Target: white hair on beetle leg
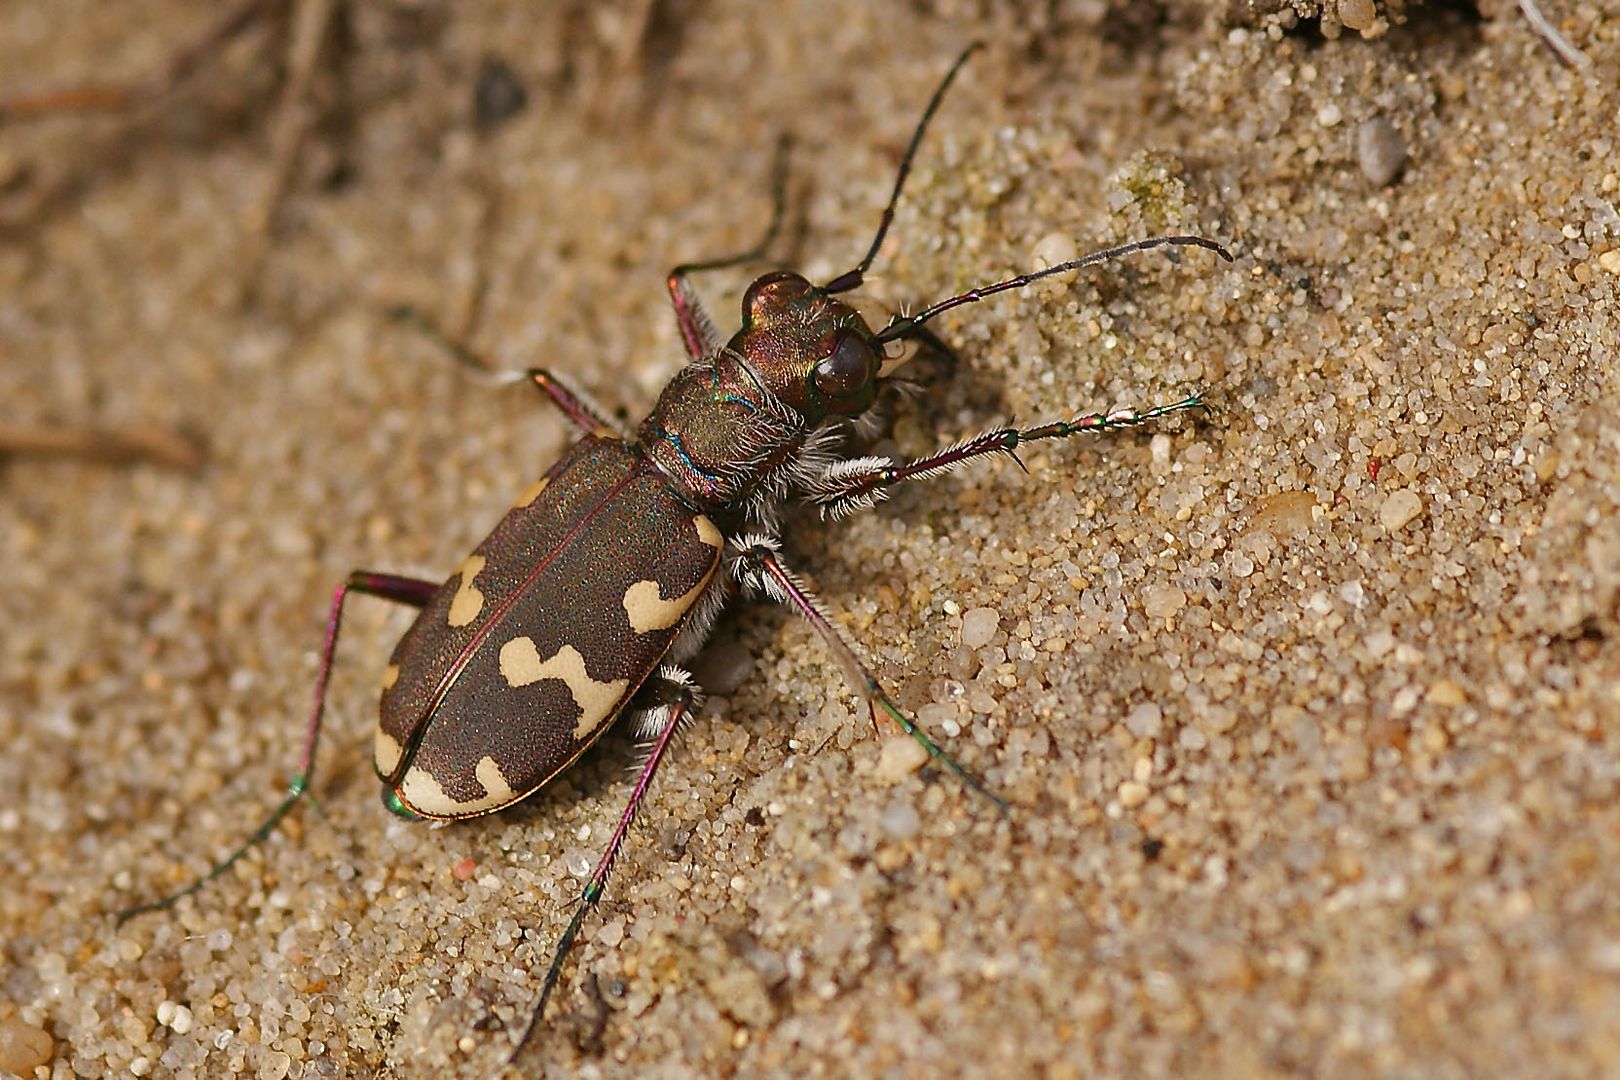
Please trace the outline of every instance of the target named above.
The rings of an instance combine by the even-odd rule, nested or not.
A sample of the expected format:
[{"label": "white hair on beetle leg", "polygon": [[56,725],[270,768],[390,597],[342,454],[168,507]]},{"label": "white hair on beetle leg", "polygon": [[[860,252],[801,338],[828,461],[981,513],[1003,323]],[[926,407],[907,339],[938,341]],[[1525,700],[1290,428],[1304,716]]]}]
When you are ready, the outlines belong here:
[{"label": "white hair on beetle leg", "polygon": [[[774,557],[780,550],[780,541],[775,537],[759,535],[743,536],[738,542],[739,550],[728,566],[732,574],[748,595],[763,595],[774,602],[786,605],[792,605],[792,596],[775,577],[765,569],[760,555],[764,552]],[[794,587],[803,588],[796,579],[777,561],[776,566],[788,577]]]},{"label": "white hair on beetle leg", "polygon": [[[689,672],[672,664],[664,664],[658,670],[653,680],[679,689],[690,702],[681,719],[682,727],[690,723],[702,706],[706,696]],[[639,712],[633,717],[636,738],[644,740],[653,740],[665,732],[677,702],[669,702],[653,706]]]},{"label": "white hair on beetle leg", "polygon": [[706,642],[720,613],[731,596],[731,582],[725,575],[717,574],[693,606],[685,625],[673,643],[667,655],[671,663],[684,663],[698,653]]},{"label": "white hair on beetle leg", "polygon": [[833,462],[804,488],[808,499],[817,505],[824,519],[838,520],[864,510],[889,497],[886,488],[875,485],[859,491],[859,485],[848,482],[880,476],[886,469],[895,467],[895,462],[887,457],[868,456]]}]

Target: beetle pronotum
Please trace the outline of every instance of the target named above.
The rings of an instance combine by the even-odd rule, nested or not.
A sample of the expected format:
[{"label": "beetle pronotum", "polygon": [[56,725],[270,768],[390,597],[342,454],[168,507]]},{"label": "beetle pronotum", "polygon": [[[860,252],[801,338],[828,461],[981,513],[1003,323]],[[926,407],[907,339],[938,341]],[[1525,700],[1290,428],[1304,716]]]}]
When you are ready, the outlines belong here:
[{"label": "beetle pronotum", "polygon": [[868,508],[898,483],[928,478],[989,454],[1012,454],[1026,443],[1134,426],[1203,405],[1197,394],[1146,410],[1124,409],[1035,426],[997,428],[907,463],[858,452],[880,425],[879,394],[903,381],[880,373],[886,345],[908,338],[933,338],[925,324],[946,310],[1122,255],[1163,246],[1198,246],[1232,258],[1218,243],[1195,235],[1167,235],[1129,243],[961,293],[874,329],[839,295],[860,287],[883,242],[918,145],[944,94],[975,45],[959,56],[931,98],[913,134],[873,241],[858,265],[820,286],[789,270],[767,273],[751,283],[742,301],[742,327],[723,341],[689,285],[690,274],[756,259],[770,243],[782,213],[780,176],[772,224],[760,246],[740,256],[676,267],[666,280],[688,358],[635,433],[623,431],[558,376],[538,368],[523,374],[578,428],[579,438],[444,583],[358,571],[335,591],[302,757],[287,795],[249,839],[198,881],[163,900],[126,909],[119,919],[168,906],[220,874],[269,833],[308,790],[345,601],[357,592],[416,607],[421,612],[395,649],[385,676],[373,757],[387,807],[402,816],[446,820],[488,814],[526,798],[579,758],[618,717],[629,714],[650,746],[624,811],[553,954],[538,1001],[513,1056],[530,1040],[586,915],[601,897],[615,858],[679,727],[696,711],[700,692],[682,666],[700,650],[724,604],[736,594],[764,596],[795,611],[812,625],[876,720],[885,715],[967,786],[1004,810],[1005,804],[926,734],[888,694],[779,553],[784,509],[806,502],[831,519]]}]

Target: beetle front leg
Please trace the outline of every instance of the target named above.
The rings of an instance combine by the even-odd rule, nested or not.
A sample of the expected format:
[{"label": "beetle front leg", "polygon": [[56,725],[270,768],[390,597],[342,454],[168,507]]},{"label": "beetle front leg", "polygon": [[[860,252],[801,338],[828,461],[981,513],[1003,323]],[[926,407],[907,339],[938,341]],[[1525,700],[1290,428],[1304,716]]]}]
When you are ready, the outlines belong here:
[{"label": "beetle front leg", "polygon": [[813,596],[779,558],[777,541],[763,535],[742,538],[731,570],[741,586],[750,593],[761,594],[796,611],[821,635],[824,644],[840,664],[851,686],[867,704],[876,725],[879,712],[888,716],[903,732],[924,747],[930,756],[970,789],[988,799],[1003,813],[1008,812],[1008,804],[931,739],[892,699],[835,626]]},{"label": "beetle front leg", "polygon": [[522,1035],[508,1059],[508,1064],[515,1062],[535,1032],[560,975],[561,968],[587,916],[603,895],[607,880],[637,813],[676,733],[701,704],[702,695],[687,672],[667,664],[637,693],[633,706],[638,735],[652,740],[630,797],[617,826],[591,875],[555,951],[543,982],[541,996]]},{"label": "beetle front leg", "polygon": [[439,587],[438,583],[395,575],[356,570],[334,592],[321,663],[314,692],[314,702],[297,771],[284,798],[247,840],[201,877],[182,889],[159,900],[122,909],[115,914],[120,924],[133,916],[170,907],[180,899],[197,891],[225,872],[251,849],[265,840],[308,789],[313,774],[315,754],[323,718],[327,689],[340,630],[344,604],[349,595],[356,593],[373,596],[418,608],[425,606]]},{"label": "beetle front leg", "polygon": [[1142,425],[1176,412],[1207,407],[1199,395],[1191,395],[1179,401],[1143,410],[1128,408],[1025,428],[1006,427],[989,431],[901,465],[887,458],[867,457],[835,462],[806,487],[807,500],[818,505],[824,518],[838,519],[863,510],[887,497],[887,489],[895,484],[938,476],[976,458],[999,453],[1009,454],[1017,462],[1016,448],[1027,443],[1047,439],[1061,439]]},{"label": "beetle front leg", "polygon": [[684,345],[690,359],[697,360],[709,355],[718,349],[723,341],[712,319],[697,296],[688,279],[688,275],[695,270],[707,268],[702,264],[682,264],[669,273],[666,282]]},{"label": "beetle front leg", "polygon": [[747,251],[722,258],[678,265],[667,275],[666,284],[689,359],[699,360],[717,351],[724,341],[694,291],[688,279],[692,273],[727,268],[762,258],[776,237],[785,214],[788,141],[785,136],[778,140],[772,180],[773,200],[772,216],[763,238]]}]

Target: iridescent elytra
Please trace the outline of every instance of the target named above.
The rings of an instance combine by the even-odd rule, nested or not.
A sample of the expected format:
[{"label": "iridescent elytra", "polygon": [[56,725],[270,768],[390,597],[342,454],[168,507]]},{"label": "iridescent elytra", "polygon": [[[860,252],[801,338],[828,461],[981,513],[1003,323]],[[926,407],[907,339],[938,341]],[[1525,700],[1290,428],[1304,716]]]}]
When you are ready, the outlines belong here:
[{"label": "iridescent elytra", "polygon": [[628,442],[591,433],[577,443],[517,504],[426,604],[393,653],[384,681],[375,751],[376,770],[404,809],[424,818],[461,818],[489,813],[524,798],[569,765],[604,732],[655,670],[693,614],[720,565],[722,533],[709,519],[678,499],[660,473]]}]

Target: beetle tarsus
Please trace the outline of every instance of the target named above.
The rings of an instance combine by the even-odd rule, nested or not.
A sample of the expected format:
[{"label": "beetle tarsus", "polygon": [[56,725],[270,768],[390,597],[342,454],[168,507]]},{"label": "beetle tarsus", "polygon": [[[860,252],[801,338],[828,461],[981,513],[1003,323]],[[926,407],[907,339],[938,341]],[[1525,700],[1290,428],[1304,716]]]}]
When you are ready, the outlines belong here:
[{"label": "beetle tarsus", "polygon": [[1009,812],[1008,804],[925,733],[893,700],[827,616],[817,600],[780,559],[774,540],[746,537],[731,570],[745,589],[762,594],[793,609],[819,633],[825,645],[838,661],[850,685],[867,703],[875,719],[880,710],[906,734],[926,749],[931,758],[959,779],[966,787],[990,801],[1002,813]]},{"label": "beetle tarsus", "polygon": [[196,892],[228,870],[250,850],[265,841],[299,800],[307,796],[314,769],[315,754],[324,713],[326,694],[340,630],[345,600],[352,593],[369,595],[420,608],[425,605],[438,586],[434,583],[395,575],[356,570],[334,592],[312,710],[298,767],[285,797],[244,842],[202,876],[185,887],[159,900],[124,908],[115,913],[116,924],[120,925],[138,915],[171,907],[181,899]]},{"label": "beetle tarsus", "polygon": [[508,1064],[515,1062],[537,1030],[550,997],[559,979],[562,966],[579,933],[585,918],[600,899],[624,841],[660,764],[687,716],[697,708],[698,694],[689,674],[668,664],[640,691],[640,700],[654,702],[641,710],[650,714],[664,714],[661,728],[652,739],[647,755],[619,823],[591,874],[570,921],[556,947],[542,985],[541,993],[523,1033],[508,1058]]}]

